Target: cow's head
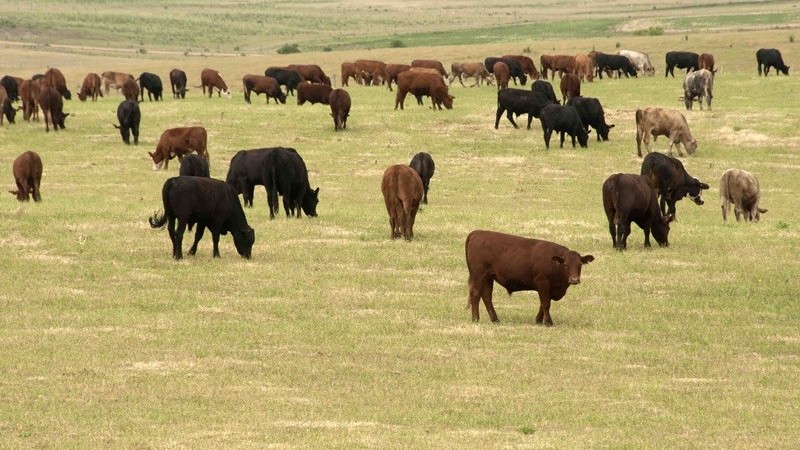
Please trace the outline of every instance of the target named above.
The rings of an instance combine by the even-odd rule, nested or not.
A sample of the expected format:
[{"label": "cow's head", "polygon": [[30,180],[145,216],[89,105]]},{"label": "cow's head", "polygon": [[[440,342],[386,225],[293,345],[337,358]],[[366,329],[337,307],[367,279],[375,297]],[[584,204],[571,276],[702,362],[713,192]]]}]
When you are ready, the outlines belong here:
[{"label": "cow's head", "polygon": [[77,95],[78,99],[82,102],[85,102],[87,98],[87,92],[81,87],[80,88],[79,86]]},{"label": "cow's head", "polygon": [[227,98],[231,98],[232,96],[231,92],[229,90],[225,89],[221,91],[222,96],[226,97]]},{"label": "cow's head", "polygon": [[606,124],[604,118],[602,122],[599,126],[596,131],[600,137],[603,141],[608,141],[608,136],[610,129],[615,127],[615,125],[613,124]]},{"label": "cow's head", "polygon": [[316,207],[319,202],[318,198],[319,188],[312,191],[308,189],[302,200],[302,207],[303,211],[307,216],[312,217],[317,217]]},{"label": "cow's head", "polygon": [[581,256],[578,252],[573,251],[569,251],[565,254],[551,257],[554,263],[559,265],[565,277],[570,285],[575,285],[580,284],[580,278],[582,265],[587,264],[594,260],[594,256],[590,255]]},{"label": "cow's head", "polygon": [[693,139],[689,140],[684,140],[683,144],[686,150],[689,155],[693,155],[696,153],[697,145],[697,141],[696,139]]},{"label": "cow's head", "polygon": [[148,153],[150,157],[151,157],[153,161],[153,165],[152,170],[156,171],[161,169],[164,164],[164,158],[163,153],[157,150],[155,153],[149,152]]},{"label": "cow's head", "polygon": [[579,143],[580,147],[585,148],[588,146],[588,136],[590,131],[588,131],[579,123],[575,130],[576,136]]},{"label": "cow's head", "polygon": [[654,238],[658,243],[661,247],[665,247],[669,246],[668,240],[668,236],[670,229],[670,224],[674,219],[674,215],[670,214],[657,219],[653,222],[651,228],[652,233]]},{"label": "cow's head", "polygon": [[234,239],[234,243],[238,253],[245,258],[250,259],[251,255],[252,247],[255,241],[255,231],[250,227],[246,225],[245,227],[237,231],[231,233]]},{"label": "cow's head", "polygon": [[58,112],[53,115],[54,126],[58,126],[62,129],[66,128],[65,127],[65,118],[71,114],[69,113]]},{"label": "cow's head", "polygon": [[445,95],[443,99],[443,103],[446,108],[448,109],[452,109],[453,105],[453,100],[455,97],[451,95]]},{"label": "cow's head", "polygon": [[4,114],[9,122],[10,123],[14,124],[15,120],[16,112],[23,108],[20,107],[16,108],[12,107],[10,101],[11,100],[7,99],[3,104],[2,112],[0,114]]},{"label": "cow's head", "polygon": [[699,205],[703,205],[704,201],[702,197],[702,191],[711,188],[708,184],[701,182],[693,177],[692,183],[681,188],[683,192],[680,192],[679,198],[686,196],[690,198],[695,204]]},{"label": "cow's head", "polygon": [[71,100],[71,92],[67,89],[65,88],[63,93],[62,94],[65,100]]}]

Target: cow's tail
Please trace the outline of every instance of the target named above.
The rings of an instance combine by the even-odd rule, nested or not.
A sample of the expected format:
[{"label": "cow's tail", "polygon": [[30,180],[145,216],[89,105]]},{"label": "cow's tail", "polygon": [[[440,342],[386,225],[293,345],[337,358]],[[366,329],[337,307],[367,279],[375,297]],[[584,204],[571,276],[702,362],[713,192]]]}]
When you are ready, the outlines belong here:
[{"label": "cow's tail", "polygon": [[[469,243],[472,236],[475,232],[471,232],[467,237],[465,243],[465,255],[468,269],[468,273],[471,273],[469,265]],[[471,309],[471,296],[470,294],[473,287],[472,285],[473,281],[471,275],[468,280],[468,296],[466,304],[465,309]]]},{"label": "cow's tail", "polygon": [[[276,173],[275,169],[274,164],[270,167],[272,182],[272,190],[270,194],[272,201],[272,209],[271,213],[278,215],[279,211],[278,202],[278,195],[276,179]],[[289,193],[287,192],[283,195],[288,195]]]},{"label": "cow's tail", "polygon": [[636,133],[637,151],[640,157],[641,155],[641,143],[643,136],[643,132],[641,126],[641,122],[643,118],[643,112],[641,109],[637,109],[635,114],[636,128],[637,128]]},{"label": "cow's tail", "polygon": [[160,217],[158,211],[156,211],[153,216],[148,219],[151,228],[158,229],[163,228],[166,224],[169,218],[165,211]]}]

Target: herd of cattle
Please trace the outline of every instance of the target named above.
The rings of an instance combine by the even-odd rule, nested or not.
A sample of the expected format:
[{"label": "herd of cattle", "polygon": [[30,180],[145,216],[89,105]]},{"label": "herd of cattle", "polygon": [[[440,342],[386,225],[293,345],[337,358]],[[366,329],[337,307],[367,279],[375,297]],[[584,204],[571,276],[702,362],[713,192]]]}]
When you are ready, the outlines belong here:
[{"label": "herd of cattle", "polygon": [[[541,55],[539,71],[531,58],[519,54],[485,58],[484,62],[453,63],[449,74],[438,60],[414,60],[408,65],[369,60],[341,63],[341,84],[347,86],[351,79],[361,85],[397,85],[395,108],[403,109],[405,98],[410,92],[420,105],[426,95],[435,109],[453,108],[453,98],[448,89],[456,79],[473,78],[473,86],[497,84],[496,129],[504,113],[515,128],[519,128],[513,117],[527,113],[529,130],[534,117],[540,120],[547,149],[553,132],[559,132],[562,148],[566,134],[586,148],[591,128],[599,140],[608,140],[613,124],[607,124],[600,100],[581,96],[580,85],[597,77],[655,75],[655,70],[647,54],[622,49],[614,55],[593,51],[584,55]],[[185,230],[198,226],[189,255],[194,255],[206,228],[212,233],[213,257],[219,257],[219,236],[230,232],[239,255],[249,259],[256,234],[248,224],[238,196],[242,194],[245,206],[252,207],[255,185],[266,188],[270,218],[279,214],[278,195],[282,196],[286,216],[316,216],[319,188],[311,189],[305,162],[295,149],[279,147],[238,151],[232,158],[225,182],[210,178],[207,132],[202,126],[165,129],[151,155],[154,170],[167,169],[170,160],[177,157],[181,163],[180,176],[167,179],[162,188],[163,213],[149,217],[152,228],[168,228],[175,259],[182,259],[182,241]],[[650,153],[650,137],[667,136],[672,146],[693,155],[698,147],[685,118],[679,111],[649,107],[635,111],[637,152],[640,157],[642,140],[647,151],[639,174],[613,174],[602,185],[602,197],[614,249],[625,250],[633,222],[644,230],[646,248],[650,246],[650,232],[659,245],[668,247],[670,226],[676,215],[675,203],[686,196],[703,205],[702,192],[710,187],[688,174],[679,159],[659,153]],[[492,321],[498,320],[491,301],[494,280],[510,292],[536,290],[541,300],[536,322],[551,326],[550,303],[563,297],[569,286],[580,282],[581,266],[594,260],[555,243],[486,231],[474,231],[467,238],[465,246],[469,278],[469,307],[476,322],[479,318],[478,308],[481,298]],[[330,106],[336,132],[345,129],[352,100],[345,89],[333,89],[331,80],[317,64],[267,68],[264,76],[248,74],[242,80],[245,101],[250,104],[252,92],[284,104],[288,95],[296,95],[297,103],[322,103]],[[0,80],[0,125],[4,116],[12,124],[17,110],[23,110],[24,121],[39,120],[38,112],[41,108],[47,130],[64,128],[63,99],[72,99],[63,74],[54,67],[27,80],[7,75]],[[430,180],[436,170],[432,156],[420,151],[408,165],[392,165],[385,170],[381,185],[390,224],[390,237],[411,240],[419,203],[426,203]],[[159,76],[145,71],[137,78],[121,72],[88,73],[78,91],[80,101],[109,95],[111,87],[121,92],[124,97],[117,110],[118,128],[125,144],[139,144],[140,105],[146,90],[149,101],[163,101],[163,86]],[[688,110],[696,99],[710,110],[716,72],[714,57],[709,53],[667,52],[665,76],[674,75],[674,68],[686,69],[683,99]],[[733,203],[737,220],[757,221],[766,210],[760,207],[760,186],[755,176],[741,169],[730,169],[723,174],[719,186],[724,221]],[[41,201],[42,160],[37,153],[28,150],[13,161],[13,174],[18,189],[10,192],[20,201]],[[231,96],[229,88],[217,70],[205,69],[200,76],[203,95]],[[777,49],[762,49],[757,52],[758,73],[767,76],[771,67],[788,76],[788,69]],[[184,99],[188,90],[186,72],[175,68],[169,75],[173,99]],[[546,77],[560,75],[561,102]],[[510,81],[525,86],[529,77],[533,80],[530,90],[507,87]]]}]

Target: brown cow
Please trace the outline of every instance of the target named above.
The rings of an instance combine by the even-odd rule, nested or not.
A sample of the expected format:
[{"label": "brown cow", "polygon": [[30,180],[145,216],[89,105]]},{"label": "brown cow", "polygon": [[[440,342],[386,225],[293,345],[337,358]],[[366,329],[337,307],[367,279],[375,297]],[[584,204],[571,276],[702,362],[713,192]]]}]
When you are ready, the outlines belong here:
[{"label": "brown cow", "polygon": [[760,187],[757,178],[752,174],[746,171],[739,169],[728,169],[723,174],[720,181],[719,190],[719,194],[722,201],[722,207],[723,220],[726,222],[731,203],[735,204],[734,211],[737,222],[740,221],[740,216],[744,217],[745,221],[752,221],[759,222],[761,214],[768,212],[768,210],[759,208],[760,196]]},{"label": "brown cow", "polygon": [[427,73],[414,72],[410,70],[400,74],[398,77],[398,88],[396,96],[395,110],[399,107],[404,110],[404,101],[406,96],[409,92],[417,98],[419,104],[421,104],[421,96],[429,96],[432,101],[434,111],[437,107],[440,111],[443,105],[448,109],[452,109],[452,100],[455,98],[449,94],[448,89],[441,76]]},{"label": "brown cow", "polygon": [[493,85],[492,76],[488,71],[483,63],[479,62],[468,62],[466,63],[453,63],[451,66],[451,73],[449,77],[449,82],[452,83],[457,78],[463,87],[464,86],[463,79],[465,76],[469,78],[474,78],[474,83],[471,87],[477,86],[481,84],[484,79],[488,85]]},{"label": "brown cow", "polygon": [[593,82],[594,74],[595,70],[594,59],[587,55],[579,54],[575,56],[575,74],[579,77],[581,81],[585,80],[589,82]]},{"label": "brown cow", "polygon": [[32,116],[35,121],[39,121],[39,115],[38,111],[39,109],[38,98],[41,92],[41,89],[39,80],[24,80],[20,86],[20,94],[23,110],[23,117],[25,121],[30,121]]},{"label": "brown cow", "polygon": [[180,162],[185,154],[190,153],[194,151],[208,162],[209,158],[207,150],[207,133],[204,127],[179,127],[165,130],[161,135],[155,153],[148,152],[153,161],[153,170],[158,170],[163,166],[166,171],[170,160],[177,156]]},{"label": "brown cow", "polygon": [[670,214],[664,217],[658,204],[656,191],[651,184],[648,176],[642,175],[618,173],[609,177],[602,186],[602,197],[614,248],[621,251],[626,249],[627,238],[631,233],[630,224],[634,222],[643,229],[645,237],[644,247],[651,247],[649,237],[652,230],[653,236],[660,246],[665,247],[669,246],[668,237],[670,229],[669,225],[675,216]]},{"label": "brown cow", "polygon": [[330,94],[329,99],[329,103],[331,110],[331,116],[333,117],[334,123],[335,131],[345,130],[347,120],[351,106],[351,99],[348,93],[343,89],[335,89]]},{"label": "brown cow", "polygon": [[669,154],[672,155],[672,149],[675,145],[678,150],[679,156],[683,156],[680,146],[681,143],[690,155],[695,154],[697,146],[697,141],[693,138],[685,118],[680,112],[674,110],[650,107],[642,109],[638,109],[635,114],[637,129],[636,139],[638,156],[642,157],[641,148],[641,143],[643,139],[648,153],[650,152],[649,141],[651,134],[655,140],[659,135],[668,136],[670,141]]},{"label": "brown cow", "polygon": [[406,64],[387,64],[385,68],[386,82],[387,82],[388,90],[392,91],[392,83],[396,83],[398,75],[401,73],[411,69],[411,66]]},{"label": "brown cow", "polygon": [[698,59],[699,69],[704,69],[709,70],[712,74],[716,74],[717,70],[713,68],[715,64],[714,55],[707,53],[702,53]]},{"label": "brown cow", "polygon": [[373,60],[356,60],[355,65],[357,76],[361,77],[365,85],[369,85],[371,81],[374,86],[386,80],[386,72],[385,74],[386,64],[381,61]]},{"label": "brown cow", "polygon": [[5,87],[0,86],[0,125],[4,124],[3,123],[3,117],[6,117],[11,124],[15,123],[15,117],[18,110],[22,109],[22,107],[14,108],[12,105],[11,99],[7,92]]},{"label": "brown cow", "polygon": [[533,60],[527,56],[521,55],[505,55],[500,57],[506,59],[511,59],[517,61],[520,65],[523,71],[530,76],[532,80],[540,79],[541,75],[536,68]]},{"label": "brown cow", "polygon": [[231,95],[226,84],[218,72],[212,69],[206,68],[201,73],[201,86],[197,86],[198,88],[202,87],[204,96],[206,92],[206,87],[208,87],[208,95],[211,99],[215,87],[218,91],[218,98],[223,94],[230,99]]},{"label": "brown cow", "polygon": [[561,79],[560,88],[562,95],[564,106],[572,98],[581,96],[580,85],[581,85],[580,78],[576,75],[572,73],[565,73]]},{"label": "brown cow", "polygon": [[134,80],[133,75],[127,73],[112,71],[106,71],[101,74],[102,81],[106,95],[110,94],[109,93],[110,87],[114,87],[117,91],[121,90],[125,82],[129,80]]},{"label": "brown cow", "polygon": [[125,99],[134,101],[138,103],[138,98],[140,93],[140,89],[138,84],[133,80],[128,80],[123,83],[122,89],[122,93]]},{"label": "brown cow", "polygon": [[329,85],[321,84],[314,84],[307,82],[302,82],[297,87],[297,104],[302,106],[305,102],[309,102],[312,104],[320,103],[324,104],[328,104],[330,95],[333,89]]},{"label": "brown cow", "polygon": [[425,60],[419,59],[411,61],[411,67],[416,68],[427,68],[436,70],[440,75],[446,78],[448,75],[441,62],[434,60]]},{"label": "brown cow", "polygon": [[280,88],[277,80],[272,77],[257,75],[245,75],[243,79],[244,95],[246,103],[250,104],[251,102],[250,98],[251,92],[255,92],[257,96],[261,94],[265,94],[267,105],[271,96],[277,102],[284,104],[286,103],[286,96]]},{"label": "brown cow", "polygon": [[510,72],[508,67],[504,62],[499,61],[494,64],[493,69],[493,73],[497,82],[497,88],[498,90],[507,88],[510,77]]},{"label": "brown cow", "polygon": [[99,95],[101,98],[103,95],[101,91],[101,81],[100,76],[95,73],[88,73],[84,79],[81,87],[77,95],[80,101],[85,101],[91,95],[92,101],[96,101]]},{"label": "brown cow", "polygon": [[55,89],[51,87],[42,87],[38,100],[39,105],[42,109],[42,111],[46,125],[46,132],[49,132],[50,123],[53,124],[54,131],[58,131],[59,127],[63,130],[65,127],[64,122],[69,113],[63,113],[63,106],[62,95]]},{"label": "brown cow", "polygon": [[67,89],[64,75],[58,68],[50,68],[45,72],[44,76],[40,82],[42,88],[46,87],[50,87],[58,91],[63,98],[67,100],[71,100],[71,92]]},{"label": "brown cow", "polygon": [[413,228],[416,216],[423,194],[423,186],[419,175],[411,167],[401,164],[388,166],[384,173],[381,185],[381,189],[389,217],[390,227],[390,238],[395,239],[402,236],[407,240],[413,239]]},{"label": "brown cow", "polygon": [[556,243],[490,231],[475,230],[466,237],[465,248],[467,267],[469,272],[467,309],[471,308],[473,322],[479,321],[479,303],[482,298],[491,321],[496,322],[498,318],[493,306],[492,294],[495,281],[507,290],[510,296],[513,292],[526,291],[537,291],[540,299],[540,307],[536,317],[536,324],[553,325],[550,313],[551,301],[561,300],[570,286],[579,284],[582,266],[595,260],[592,255],[582,256],[577,252]]},{"label": "brown cow", "polygon": [[307,82],[323,84],[331,86],[331,80],[318,65],[294,65],[287,65],[287,69],[297,71]]},{"label": "brown cow", "polygon": [[26,151],[17,157],[13,163],[13,173],[17,187],[17,191],[7,191],[16,196],[18,201],[29,201],[31,193],[35,202],[41,202],[40,185],[43,168],[41,159],[39,155],[32,151]]},{"label": "brown cow", "polygon": [[356,70],[355,63],[349,62],[343,62],[341,65],[341,80],[342,86],[348,86],[349,80],[352,77],[357,83],[361,84],[361,81],[357,74]]},{"label": "brown cow", "polygon": [[551,80],[555,78],[555,73],[558,71],[561,77],[566,73],[574,73],[576,62],[574,56],[564,55],[542,55],[540,60],[542,71],[542,78],[547,79],[547,70],[551,70]]}]

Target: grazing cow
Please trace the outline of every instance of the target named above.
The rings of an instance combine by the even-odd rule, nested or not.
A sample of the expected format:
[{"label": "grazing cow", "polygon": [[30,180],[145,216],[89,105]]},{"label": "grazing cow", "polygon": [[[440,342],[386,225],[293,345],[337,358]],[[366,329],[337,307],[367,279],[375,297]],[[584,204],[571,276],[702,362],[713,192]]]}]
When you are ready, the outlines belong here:
[{"label": "grazing cow", "polygon": [[204,127],[183,127],[168,129],[161,134],[155,153],[148,152],[153,161],[153,170],[158,170],[162,167],[167,170],[169,161],[177,156],[180,161],[184,155],[194,151],[209,162],[209,156],[207,150],[207,133]]},{"label": "grazing cow", "polygon": [[507,118],[516,129],[518,126],[514,120],[513,115],[518,116],[524,114],[528,114],[527,129],[530,129],[533,118],[539,118],[541,110],[547,105],[551,104],[551,100],[539,91],[529,91],[521,89],[507,88],[498,91],[497,110],[496,116],[495,129],[499,129],[499,121],[503,114],[507,111]]},{"label": "grazing cow", "polygon": [[17,188],[15,191],[7,191],[16,196],[18,201],[29,201],[31,194],[35,202],[41,202],[40,186],[43,169],[41,158],[36,152],[30,151],[26,151],[18,156],[13,162],[12,171]]},{"label": "grazing cow", "polygon": [[265,72],[265,76],[271,77],[277,80],[280,86],[285,86],[288,94],[294,96],[294,92],[297,87],[304,79],[298,72],[290,69],[277,67],[270,67]]},{"label": "grazing cow", "polygon": [[101,80],[99,75],[95,73],[89,73],[85,77],[77,95],[80,101],[84,102],[88,97],[92,97],[92,101],[97,101],[98,96],[101,97],[103,96],[101,88]]},{"label": "grazing cow", "polygon": [[519,79],[520,84],[524,86],[527,81],[527,77],[520,64],[516,60],[512,59],[504,58],[489,57],[484,60],[484,65],[489,72],[493,74],[493,67],[498,61],[502,62],[508,66],[510,78],[514,81],[515,85]]},{"label": "grazing cow", "polygon": [[788,76],[790,67],[784,64],[780,51],[776,49],[769,49],[761,48],[756,53],[759,77],[762,73],[762,65],[763,67],[763,72],[764,76],[768,76],[770,67],[775,67],[777,75],[781,73]]},{"label": "grazing cow", "polygon": [[588,54],[594,59],[597,72],[600,79],[603,79],[603,72],[607,70],[616,71],[620,71],[625,74],[626,78],[630,76],[637,77],[637,70],[631,62],[626,56],[605,54],[605,53],[593,51]]},{"label": "grazing cow", "polygon": [[39,121],[39,114],[38,112],[39,108],[38,99],[41,92],[40,81],[38,80],[24,80],[20,87],[20,95],[22,103],[24,119],[26,121],[32,120]]},{"label": "grazing cow", "polygon": [[237,195],[231,186],[219,180],[203,177],[192,177],[180,176],[167,179],[162,187],[162,196],[164,211],[160,218],[158,212],[149,218],[151,228],[163,228],[166,224],[173,247],[173,259],[182,260],[182,239],[187,226],[190,231],[195,224],[197,225],[194,242],[188,253],[194,255],[206,228],[211,231],[213,244],[213,257],[219,258],[219,236],[231,232],[237,252],[243,257],[249,259],[255,239],[255,232],[248,224]]},{"label": "grazing cow", "polygon": [[494,75],[497,82],[497,86],[498,90],[504,89],[508,88],[508,84],[510,76],[509,69],[507,65],[501,61],[497,61],[493,66],[492,71]]},{"label": "grazing cow", "polygon": [[588,55],[579,54],[575,56],[575,74],[579,77],[581,81],[585,80],[589,82],[593,82],[595,70],[595,66],[594,59]]},{"label": "grazing cow", "polygon": [[257,96],[261,94],[265,94],[267,104],[269,104],[269,99],[272,98],[277,102],[285,104],[286,100],[286,96],[280,88],[278,81],[274,78],[266,76],[254,75],[245,75],[243,78],[244,96],[246,103],[251,104],[251,92],[254,92]]},{"label": "grazing cow", "polygon": [[58,68],[50,68],[45,73],[41,83],[42,88],[46,87],[50,87],[56,90],[66,100],[71,100],[71,92],[67,89],[64,75]]},{"label": "grazing cow", "polygon": [[585,97],[572,97],[567,103],[568,106],[576,107],[582,123],[587,132],[590,126],[594,129],[597,135],[597,140],[607,141],[609,130],[615,126],[614,124],[609,125],[605,121],[604,110],[599,100],[595,98]]},{"label": "grazing cow", "polygon": [[643,73],[648,76],[652,76],[655,74],[655,70],[649,58],[648,54],[629,50],[619,50],[617,54],[627,57],[638,72]]},{"label": "grazing cow", "polygon": [[407,240],[413,239],[413,228],[416,216],[423,194],[423,185],[420,177],[415,170],[408,166],[400,164],[389,166],[385,171],[382,179],[381,188],[389,218],[390,228],[390,238],[395,239],[402,236]]},{"label": "grazing cow", "polygon": [[23,107],[20,107],[15,109],[12,105],[11,100],[7,94],[4,86],[0,86],[0,108],[2,109],[0,112],[0,125],[4,124],[3,123],[3,117],[5,116],[11,124],[15,123],[16,112]]},{"label": "grazing cow", "polygon": [[428,60],[419,59],[411,61],[411,68],[427,68],[432,69],[438,72],[442,77],[447,78],[448,74],[445,69],[441,62],[434,60]]},{"label": "grazing cow", "polygon": [[684,156],[679,145],[682,144],[689,155],[694,155],[697,147],[697,142],[693,137],[685,118],[679,111],[660,108],[648,107],[643,109],[638,109],[635,114],[637,129],[636,139],[638,156],[642,157],[641,148],[641,142],[644,141],[648,153],[650,153],[650,147],[649,143],[651,134],[654,140],[659,136],[667,136],[670,142],[669,153],[671,156],[673,146],[677,146],[679,156]]},{"label": "grazing cow", "polygon": [[760,187],[757,178],[752,174],[746,171],[738,169],[728,169],[723,174],[720,181],[719,194],[722,201],[722,210],[723,220],[727,222],[727,215],[730,209],[731,202],[735,205],[734,211],[737,222],[740,221],[740,216],[744,217],[745,221],[752,221],[759,222],[760,215],[769,211],[759,207],[760,199]]},{"label": "grazing cow", "polygon": [[122,88],[125,82],[129,80],[134,80],[133,75],[121,72],[110,71],[106,71],[101,74],[101,76],[105,91],[105,94],[108,95],[111,87],[113,87],[118,91]]},{"label": "grazing cow", "polygon": [[335,89],[330,94],[329,99],[329,103],[331,110],[331,115],[333,119],[335,131],[345,130],[351,106],[351,99],[348,93],[343,89]]},{"label": "grazing cow", "polygon": [[463,87],[465,87],[463,81],[464,77],[475,79],[472,87],[480,85],[485,80],[488,86],[492,84],[491,75],[482,62],[468,62],[466,63],[455,63],[451,64],[451,73],[449,77],[449,82],[452,83],[457,78]]},{"label": "grazing cow", "polygon": [[433,104],[433,109],[442,109],[442,105],[448,109],[452,109],[454,96],[449,95],[448,88],[441,76],[427,73],[414,72],[410,70],[400,74],[398,77],[398,88],[396,96],[395,111],[399,105],[400,109],[404,109],[404,101],[406,96],[409,92],[417,98],[419,103],[422,96],[429,96]]},{"label": "grazing cow", "polygon": [[715,63],[714,56],[708,53],[703,53],[699,55],[698,61],[699,69],[705,69],[709,71],[713,74],[716,74],[717,70],[714,67]]},{"label": "grazing cow", "polygon": [[542,93],[545,97],[554,103],[558,103],[555,92],[550,82],[543,80],[536,80],[532,83],[531,90],[534,92],[538,92]]},{"label": "grazing cow", "polygon": [[309,182],[307,168],[302,158],[295,149],[289,148],[276,147],[270,149],[265,153],[260,167],[262,180],[267,192],[268,207],[270,211],[270,219],[274,219],[275,215],[279,213],[278,195],[283,196],[283,205],[287,217],[291,216],[296,208],[296,217],[301,219],[303,211],[309,217],[317,217],[316,207],[318,203],[319,188],[312,190]]},{"label": "grazing cow", "polygon": [[551,301],[561,300],[570,286],[580,284],[581,267],[595,259],[592,255],[582,255],[563,246],[548,241],[533,239],[490,231],[476,230],[468,235],[465,244],[466,261],[469,273],[468,282],[468,296],[467,309],[471,308],[473,322],[479,322],[479,303],[482,298],[491,321],[496,322],[498,318],[493,306],[492,294],[495,281],[507,290],[510,296],[513,292],[526,291],[537,291],[540,299],[540,307],[536,317],[536,324],[553,325],[550,313]]},{"label": "grazing cow", "polygon": [[580,78],[576,75],[569,73],[564,75],[561,79],[560,84],[560,88],[562,95],[563,102],[562,103],[566,105],[569,100],[574,97],[581,95],[580,89],[581,85]]},{"label": "grazing cow", "polygon": [[59,127],[63,130],[65,127],[64,122],[69,113],[63,113],[63,106],[62,95],[55,89],[51,87],[42,87],[38,100],[38,102],[42,110],[46,126],[46,132],[49,132],[50,123],[53,124],[54,131],[58,131]]},{"label": "grazing cow", "polygon": [[6,90],[7,98],[12,102],[16,102],[19,98],[19,85],[22,83],[17,81],[16,77],[5,75],[0,80],[0,85]]},{"label": "grazing cow", "polygon": [[310,64],[312,65],[299,65],[293,64],[287,66],[287,69],[295,71],[299,73],[303,77],[305,81],[312,83],[324,84],[331,87],[331,80],[318,65]]},{"label": "grazing cow", "polygon": [[386,79],[388,90],[392,91],[392,82],[396,83],[398,75],[401,73],[411,69],[411,65],[401,64],[387,64],[385,67],[385,71]]},{"label": "grazing cow", "polygon": [[369,85],[371,80],[373,85],[377,85],[386,80],[386,65],[384,62],[375,60],[366,60],[360,59],[355,61],[355,64],[357,76],[361,77],[365,85]]},{"label": "grazing cow", "polygon": [[551,79],[554,79],[555,73],[558,72],[562,75],[566,73],[574,73],[575,71],[576,61],[575,56],[565,55],[542,55],[540,59],[542,79],[547,79],[547,71],[551,70]]},{"label": "grazing cow", "polygon": [[178,99],[184,99],[187,90],[187,76],[185,72],[179,69],[174,69],[170,71],[170,80],[173,98]]},{"label": "grazing cow", "polygon": [[625,250],[627,246],[627,239],[631,231],[630,223],[635,222],[644,232],[645,238],[644,247],[651,247],[649,238],[651,230],[658,244],[663,247],[668,246],[669,223],[674,219],[672,215],[663,216],[658,204],[655,190],[651,185],[647,176],[618,173],[609,177],[604,183],[602,189],[603,203],[609,225],[613,247],[618,250]]},{"label": "grazing cow", "polygon": [[534,63],[532,59],[526,56],[522,55],[504,55],[500,58],[507,59],[511,59],[517,61],[524,73],[528,75],[532,80],[538,80],[541,76],[536,68]]},{"label": "grazing cow", "polygon": [[666,53],[665,59],[666,63],[665,78],[669,75],[674,76],[674,68],[683,69],[685,68],[688,73],[693,70],[699,70],[699,57],[698,53],[677,51],[671,51]]},{"label": "grazing cow", "polygon": [[242,150],[238,151],[232,158],[229,165],[229,170],[226,177],[226,182],[235,188],[236,192],[243,195],[244,207],[253,207],[254,189],[255,185],[260,185],[264,186],[262,166],[267,153],[273,149],[269,148],[260,148],[262,149]]},{"label": "grazing cow", "polygon": [[130,145],[130,135],[132,132],[134,139],[134,144],[138,145],[139,128],[141,117],[140,109],[136,100],[127,99],[118,104],[117,114],[119,125],[114,125],[115,128],[119,129],[123,141],[126,145]]},{"label": "grazing cow", "polygon": [[306,102],[313,104],[320,103],[328,105],[330,95],[333,89],[329,85],[321,84],[315,84],[304,82],[297,85],[297,104],[302,105]]},{"label": "grazing cow", "polygon": [[206,68],[201,73],[201,86],[197,86],[198,88],[202,87],[204,96],[206,92],[206,87],[208,87],[208,95],[211,99],[214,89],[216,88],[218,92],[218,97],[221,97],[223,94],[230,99],[231,95],[228,89],[227,85],[217,70]]},{"label": "grazing cow", "polygon": [[180,163],[179,176],[187,176],[210,177],[210,171],[208,161],[195,154],[188,154],[183,157]]},{"label": "grazing cow", "polygon": [[713,73],[705,69],[701,69],[687,74],[683,85],[684,93],[683,99],[687,110],[691,110],[693,105],[694,100],[696,97],[702,111],[702,103],[704,97],[708,108],[711,111],[711,102],[713,98],[713,82],[714,80]]},{"label": "grazing cow", "polygon": [[121,90],[123,95],[125,99],[134,101],[138,102],[140,91],[139,85],[133,80],[128,80],[124,82]]},{"label": "grazing cow", "polygon": [[551,136],[554,131],[560,132],[560,147],[563,148],[565,133],[570,135],[573,148],[575,147],[576,137],[581,148],[586,148],[588,143],[588,132],[583,126],[578,111],[574,107],[555,104],[549,104],[541,109],[540,114],[540,120],[544,134],[544,141],[548,150]]},{"label": "grazing cow", "polygon": [[420,152],[414,155],[409,165],[419,176],[422,182],[423,190],[423,194],[422,203],[426,204],[428,203],[427,194],[428,193],[430,180],[434,174],[435,170],[435,164],[429,153],[424,152]]},{"label": "grazing cow", "polygon": [[149,101],[153,101],[154,97],[156,101],[163,100],[163,87],[162,82],[159,76],[153,73],[143,72],[138,79],[140,84],[141,98],[142,102],[144,99],[144,90],[147,90]]},{"label": "grazing cow", "polygon": [[341,65],[341,80],[342,86],[348,86],[349,80],[352,77],[355,82],[360,83],[356,70],[355,63],[349,62],[343,62]]},{"label": "grazing cow", "polygon": [[659,153],[650,153],[644,159],[641,169],[641,175],[648,177],[651,184],[655,189],[660,201],[660,209],[664,215],[669,214],[676,218],[676,202],[685,197],[689,197],[698,205],[703,205],[702,190],[709,189],[709,185],[701,182],[687,173],[683,165],[678,159]]}]

